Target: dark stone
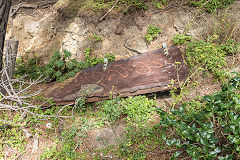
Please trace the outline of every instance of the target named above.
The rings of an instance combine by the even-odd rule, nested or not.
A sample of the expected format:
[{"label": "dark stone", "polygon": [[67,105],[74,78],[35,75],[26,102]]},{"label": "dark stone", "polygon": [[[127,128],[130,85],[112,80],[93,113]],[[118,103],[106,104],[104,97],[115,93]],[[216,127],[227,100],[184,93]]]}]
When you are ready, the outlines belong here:
[{"label": "dark stone", "polygon": [[[108,99],[111,94],[118,95],[122,97],[156,92],[169,90],[169,84],[171,84],[171,80],[177,80],[178,77],[180,82],[181,81],[185,80],[188,74],[188,70],[184,63],[182,54],[180,50],[177,46],[173,46],[169,48],[169,55],[165,57],[163,49],[156,50],[139,55],[134,56],[129,58],[113,62],[109,62],[106,71],[103,71],[103,64],[100,64],[82,71],[74,78],[66,83],[62,84],[56,84],[47,90],[46,95],[48,97],[53,97],[54,101],[58,104],[66,104],[75,101],[78,97],[83,96],[87,98],[88,102],[99,101],[97,100]],[[175,68],[175,62],[181,62],[181,67],[177,76],[177,71]]]}]

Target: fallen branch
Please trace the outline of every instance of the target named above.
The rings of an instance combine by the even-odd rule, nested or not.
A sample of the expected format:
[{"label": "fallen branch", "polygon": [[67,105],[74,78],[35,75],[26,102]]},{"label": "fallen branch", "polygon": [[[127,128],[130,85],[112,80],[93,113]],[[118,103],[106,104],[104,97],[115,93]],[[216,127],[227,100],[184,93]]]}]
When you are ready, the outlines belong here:
[{"label": "fallen branch", "polygon": [[[33,93],[29,93],[30,88],[35,85],[42,82],[44,79],[40,77],[36,80],[25,81],[23,78],[13,79],[11,79],[8,75],[8,70],[6,66],[0,73],[1,77],[0,89],[1,88],[3,88],[6,93],[0,92],[0,111],[8,110],[10,111],[14,111],[20,113],[22,117],[25,117],[26,113],[36,117],[39,118],[66,118],[73,117],[73,115],[69,116],[67,116],[61,115],[61,112],[68,106],[74,104],[69,104],[64,106],[54,115],[44,115],[36,113],[31,109],[44,109],[46,105],[49,101],[44,102],[40,105],[34,105],[29,102],[29,98],[31,98],[41,93],[41,89]],[[5,121],[0,119],[0,122],[6,123],[12,125],[12,122]]]},{"label": "fallen branch", "polygon": [[16,6],[13,6],[12,8],[12,12],[10,14],[10,18],[14,17],[18,11],[22,8],[31,9],[46,8],[56,3],[58,1],[56,0],[52,2],[49,2],[47,1],[36,4],[27,4],[26,2],[20,3]]},{"label": "fallen branch", "polygon": [[116,0],[115,3],[109,10],[105,15],[100,18],[100,22],[103,21],[104,18],[114,9],[119,1],[120,0]]}]

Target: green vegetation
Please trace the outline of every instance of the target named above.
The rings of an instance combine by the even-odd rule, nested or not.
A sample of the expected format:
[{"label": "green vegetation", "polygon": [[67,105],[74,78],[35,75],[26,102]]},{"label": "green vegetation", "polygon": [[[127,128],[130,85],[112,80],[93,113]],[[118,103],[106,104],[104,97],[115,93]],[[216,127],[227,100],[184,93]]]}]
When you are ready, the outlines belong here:
[{"label": "green vegetation", "polygon": [[193,40],[193,37],[192,36],[188,36],[183,34],[178,34],[176,35],[172,38],[173,44],[178,45],[182,45]]},{"label": "green vegetation", "polygon": [[102,112],[101,113],[105,120],[106,119],[108,121],[113,122],[117,121],[123,114],[124,113],[122,103],[119,97],[117,97],[110,100],[107,100],[100,103],[100,108]]},{"label": "green vegetation", "polygon": [[160,0],[162,1],[156,0],[152,0],[152,1],[153,4],[151,4],[155,7],[159,9],[163,9],[165,4],[166,4],[170,1],[168,0]]},{"label": "green vegetation", "polygon": [[[145,0],[119,0],[118,4],[121,6],[127,7],[131,7],[137,10],[147,10],[148,8],[146,4],[147,1]],[[110,7],[113,4],[115,4],[114,0],[113,3],[111,0],[111,2],[107,0],[94,0],[94,3],[93,1],[92,5],[95,11],[98,11],[106,7]]]},{"label": "green vegetation", "polygon": [[[75,59],[71,59],[71,53],[66,50],[64,50],[62,54],[59,52],[55,52],[52,57],[50,61],[44,67],[40,67],[38,58],[34,57],[35,58],[28,58],[27,57],[25,61],[21,60],[24,58],[22,58],[17,61],[17,65],[15,75],[17,77],[23,76],[25,73],[29,78],[33,79],[38,79],[41,75],[44,77],[48,77],[51,81],[55,81],[61,82],[67,79],[75,76],[75,74],[81,70],[91,66],[95,66],[96,65],[104,62],[104,58],[106,58],[110,61],[114,61],[116,57],[112,54],[108,54],[103,58],[91,57],[90,58],[90,53],[92,49],[88,48],[87,48],[84,53],[86,61],[78,61]],[[96,40],[100,40],[98,36]]]},{"label": "green vegetation", "polygon": [[67,129],[61,133],[60,138],[59,137],[56,141],[56,144],[50,148],[46,148],[44,153],[41,155],[40,159],[43,160],[50,159],[57,160],[62,159],[60,160],[70,159],[68,160],[80,159],[84,159],[86,158],[84,154],[81,154],[75,151],[78,146],[82,144],[82,142],[80,138],[78,137],[86,137],[86,132],[89,126],[87,124],[86,126],[86,121],[82,123],[84,124],[78,125],[76,125],[69,129]]},{"label": "green vegetation", "polygon": [[102,40],[101,36],[94,35],[92,36],[95,41],[98,42],[102,41]]},{"label": "green vegetation", "polygon": [[[114,5],[116,1],[112,0],[71,0],[68,5],[68,6],[63,8],[60,12],[62,16],[68,18],[72,18],[80,12],[83,12],[91,10],[95,12],[99,12],[108,10],[109,9]],[[150,8],[154,7],[158,9],[163,9],[174,1],[170,0],[119,0],[115,8],[117,10],[123,11],[125,13],[129,13],[138,10],[146,10]],[[221,8],[225,8],[236,0],[190,0],[182,1],[178,0],[174,2],[176,2],[182,4],[189,5],[200,8],[202,11],[206,11],[210,13],[212,13]]]},{"label": "green vegetation", "polygon": [[185,53],[187,57],[188,63],[189,64],[191,68],[195,68],[196,66],[200,67],[204,70],[210,71],[210,72],[218,78],[222,79],[226,78],[226,71],[224,68],[227,64],[225,56],[226,56],[226,52],[224,52],[221,48],[221,46],[211,43],[205,42],[201,40],[202,41],[195,41],[187,43],[187,48],[185,49]]},{"label": "green vegetation", "polygon": [[[198,41],[194,41],[192,36],[188,36],[184,34],[178,34],[172,38],[174,45],[181,45],[186,44],[186,46],[183,51],[186,56],[187,62],[187,63],[192,70],[192,72],[197,71],[195,70],[202,71],[207,71],[211,73],[215,76],[215,78],[222,80],[226,80],[229,76],[229,74],[226,68],[227,64],[226,55],[235,55],[239,53],[239,47],[240,43],[235,40],[236,39],[229,38],[225,41],[220,38],[217,34],[218,33],[214,31],[213,35],[212,36],[208,36],[207,42],[202,40]],[[220,30],[218,30],[221,34]]]},{"label": "green vegetation", "polygon": [[90,54],[92,50],[91,48],[87,48],[84,53],[85,58],[86,62],[88,65],[89,66],[94,66],[101,63],[104,63],[104,58],[108,58],[108,61],[113,61],[115,60],[115,56],[112,54],[108,54],[104,56],[106,57],[100,58],[94,57],[90,57]]},{"label": "green vegetation", "polygon": [[240,42],[237,42],[236,40],[229,38],[228,40],[221,45],[221,49],[226,52],[226,53],[231,55],[235,55],[239,53],[239,50]]},{"label": "green vegetation", "polygon": [[55,52],[52,57],[48,64],[44,67],[44,75],[54,81],[54,80],[62,82],[63,81],[74,76],[75,76],[76,73],[80,71],[80,69],[85,69],[88,65],[87,66],[86,62],[79,62],[75,59],[70,59],[71,57],[71,53],[65,50],[64,49],[62,56],[60,52]]},{"label": "green vegetation", "polygon": [[[223,159],[229,157],[233,159],[237,157],[240,152],[239,139],[240,141],[240,117],[239,113],[240,105],[239,101],[240,97],[240,76],[232,79],[229,83],[222,85],[222,90],[216,94],[194,99],[189,102],[183,104],[179,107],[172,108],[170,113],[164,110],[156,107],[157,103],[153,99],[149,99],[144,96],[139,96],[124,98],[115,97],[98,103],[97,112],[93,113],[94,108],[90,107],[86,108],[87,104],[84,100],[78,101],[77,107],[74,112],[79,114],[76,122],[72,125],[64,129],[58,137],[51,137],[55,144],[51,148],[46,148],[44,153],[41,155],[41,159],[88,159],[88,151],[82,152],[77,151],[77,148],[83,145],[82,138],[87,138],[87,132],[95,128],[103,126],[109,122],[113,124],[122,118],[126,123],[126,133],[116,149],[110,146],[97,151],[96,159],[101,158],[101,154],[106,155],[110,153],[122,159],[126,158],[135,159],[146,159],[149,153],[156,152],[166,149],[176,151],[171,155],[175,158],[187,154],[192,158],[198,159],[203,158],[213,159],[216,157]],[[7,144],[11,145],[20,151],[24,150],[26,142],[22,135],[21,129],[13,128],[3,128],[1,131],[1,144]],[[61,114],[67,115],[71,115],[72,106],[67,106],[62,110],[60,105],[59,107],[53,106],[44,110],[37,108],[32,112],[45,115],[54,115],[61,110]],[[32,128],[39,124],[44,124],[40,119],[43,117],[33,117],[29,115],[24,119],[26,126]],[[56,118],[47,119],[53,123],[53,127],[57,126],[59,122]],[[16,114],[13,121],[20,121],[21,114]],[[159,114],[160,121],[155,122],[155,113]],[[0,119],[9,120],[7,114]],[[53,134],[51,129],[44,134]],[[170,147],[165,147],[165,143]],[[34,128],[32,133],[36,132]]]},{"label": "green vegetation", "polygon": [[[6,149],[8,148],[6,147],[15,149],[18,153],[23,153],[26,147],[26,143],[25,138],[22,131],[19,127],[15,127],[7,126],[0,122],[0,159],[4,158],[5,157]],[[15,153],[11,155],[12,159],[16,158],[17,157],[17,153]],[[2,126],[6,126],[7,127],[2,127]]]},{"label": "green vegetation", "polygon": [[228,6],[230,4],[234,2],[234,0],[191,0],[192,5],[196,7],[204,8],[207,12],[211,13],[216,11],[216,10],[220,8],[224,8]]},{"label": "green vegetation", "polygon": [[[40,114],[44,116],[54,116],[45,118],[41,116],[35,116],[28,114],[26,114],[24,119],[21,119],[22,113],[4,111],[0,112],[0,159],[4,158],[6,150],[11,148],[17,151],[12,155],[8,155],[10,159],[14,159],[18,154],[23,154],[26,148],[27,142],[30,140],[24,136],[23,128],[33,135],[37,133],[45,137],[49,137],[48,141],[52,142],[53,140],[56,145],[54,145],[50,148],[47,148],[45,152],[41,157],[41,159],[72,159],[81,158],[85,155],[78,155],[75,151],[76,146],[80,145],[81,141],[75,138],[80,137],[80,134],[85,135],[85,132],[90,125],[88,123],[85,119],[83,119],[80,126],[75,126],[73,125],[70,129],[66,129],[61,133],[60,138],[56,138],[54,135],[54,128],[57,128],[59,124],[59,118],[55,115],[61,116],[62,114],[66,116],[71,116],[73,110],[75,115],[79,113],[80,114],[82,113],[81,108],[77,108],[85,102],[79,102],[74,111],[71,106],[56,106],[50,101],[51,107],[45,108],[39,108],[37,107],[32,109],[31,111],[36,114]],[[43,126],[47,123],[45,121],[52,123],[53,129],[47,129],[42,132],[38,126]],[[9,124],[9,123],[5,121],[13,122]],[[15,123],[18,125],[13,125]]]},{"label": "green vegetation", "polygon": [[126,128],[126,133],[115,152],[121,157],[118,158],[141,159],[147,158],[145,152],[151,151],[159,147],[162,143],[161,137],[159,136],[160,130],[150,125],[154,120],[153,114],[156,113],[156,108],[157,104],[155,100],[149,99],[145,96],[137,96],[133,97],[123,98],[116,97],[110,100],[102,101],[104,102],[99,103],[100,107],[98,108],[100,109],[99,116],[108,121],[114,123],[120,119],[124,119],[128,125]]},{"label": "green vegetation", "polygon": [[26,56],[20,57],[22,58],[17,59],[16,64],[15,76],[19,78],[20,77],[24,75],[26,75],[30,78],[32,79],[36,79],[40,77],[42,72],[42,68],[40,67],[39,66],[39,59],[37,57],[29,58],[27,53]]},{"label": "green vegetation", "polygon": [[117,97],[110,100],[105,101],[101,104],[100,108],[102,112],[103,118],[111,122],[115,122],[117,120],[121,117],[125,116],[128,123],[133,123],[137,125],[142,124],[146,122],[150,119],[152,114],[154,113],[155,107],[153,107],[157,105],[155,101],[154,100],[150,100],[144,96],[137,96],[133,97],[129,97],[125,99],[123,98],[121,99]]},{"label": "green vegetation", "polygon": [[146,41],[150,43],[152,41],[156,38],[157,38],[157,37],[161,32],[162,34],[162,31],[159,27],[151,25],[148,27],[147,34],[146,36],[145,34],[145,37]]},{"label": "green vegetation", "polygon": [[[118,5],[120,8],[124,8],[123,10],[127,9],[132,8],[136,10],[146,10],[152,6],[157,8],[159,9],[163,9],[166,4],[170,2],[170,0],[153,0],[149,1],[145,0],[119,0]],[[210,13],[212,13],[219,9],[227,7],[228,5],[233,3],[235,1],[233,0],[188,0],[190,1],[186,1],[186,2],[191,4],[192,6],[201,8]],[[103,9],[111,7],[111,6],[116,3],[114,1],[102,0],[93,0],[95,1],[91,2],[91,5],[94,11],[99,11]]]},{"label": "green vegetation", "polygon": [[[167,145],[171,146],[179,150],[174,154],[176,157],[180,155],[185,152],[193,159],[216,159],[214,158],[223,159],[238,159],[240,151],[240,113],[239,115],[240,107],[240,76],[232,79],[229,83],[223,85],[221,91],[212,95],[205,96],[201,99],[196,99],[182,105],[178,108],[172,109],[170,113],[167,112],[161,109],[157,110],[161,119],[159,125],[166,133],[162,135],[163,140],[165,141]],[[169,132],[174,132],[173,136],[169,136]]]}]

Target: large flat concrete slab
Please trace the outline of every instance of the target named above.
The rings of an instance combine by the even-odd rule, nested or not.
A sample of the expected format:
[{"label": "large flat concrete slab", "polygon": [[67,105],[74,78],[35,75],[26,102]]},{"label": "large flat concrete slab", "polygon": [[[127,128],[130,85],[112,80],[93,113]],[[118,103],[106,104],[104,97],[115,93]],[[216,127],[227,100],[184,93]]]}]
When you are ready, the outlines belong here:
[{"label": "large flat concrete slab", "polygon": [[[182,81],[186,79],[188,73],[187,68],[184,64],[182,55],[180,50],[177,46],[173,46],[168,49],[169,55],[165,57],[163,49],[156,50],[117,61],[109,62],[106,71],[103,70],[103,64],[99,64],[95,66],[81,71],[73,78],[63,83],[56,83],[51,87],[47,89],[45,96],[52,97],[57,104],[65,104],[73,102],[79,97],[82,96],[86,97],[88,102],[92,102],[104,99],[108,99],[110,95],[114,94],[123,97],[129,96],[169,90],[169,85],[172,79]],[[181,62],[181,68],[177,72],[175,62]]]}]

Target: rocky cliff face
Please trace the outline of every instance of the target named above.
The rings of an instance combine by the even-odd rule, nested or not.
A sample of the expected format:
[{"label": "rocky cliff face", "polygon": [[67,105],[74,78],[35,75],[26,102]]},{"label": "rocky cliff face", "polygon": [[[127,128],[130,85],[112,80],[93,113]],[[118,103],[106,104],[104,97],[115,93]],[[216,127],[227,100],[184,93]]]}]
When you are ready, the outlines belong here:
[{"label": "rocky cliff face", "polygon": [[[186,8],[170,8],[167,10],[160,11],[155,9],[151,9],[146,11],[136,11],[125,14],[117,10],[113,10],[106,18],[106,19],[100,22],[99,19],[105,12],[82,12],[70,18],[63,17],[58,7],[49,6],[46,8],[36,8],[38,9],[21,8],[9,23],[8,30],[7,39],[12,38],[18,39],[20,43],[18,55],[23,55],[27,53],[41,57],[44,64],[48,61],[53,52],[58,50],[65,49],[71,52],[74,58],[81,60],[84,59],[83,53],[86,48],[94,48],[92,55],[97,56],[101,56],[105,54],[112,53],[116,55],[117,59],[128,57],[137,53],[128,50],[124,46],[125,43],[129,47],[140,52],[144,52],[156,49],[161,47],[163,42],[167,43],[168,45],[172,45],[172,37],[177,33],[183,33],[187,24],[191,24],[188,33],[196,38],[202,38],[204,35],[204,31],[208,31],[213,22],[214,15],[212,15],[205,13],[196,17],[196,11]],[[155,40],[149,43],[145,40],[145,36],[147,33],[147,28],[151,25],[156,25],[164,31]],[[239,5],[232,5],[231,14],[235,15],[236,19],[239,19]],[[36,5],[36,2],[30,0],[29,5]],[[97,36],[101,39],[96,40]],[[234,2],[238,4],[240,2]]]}]

